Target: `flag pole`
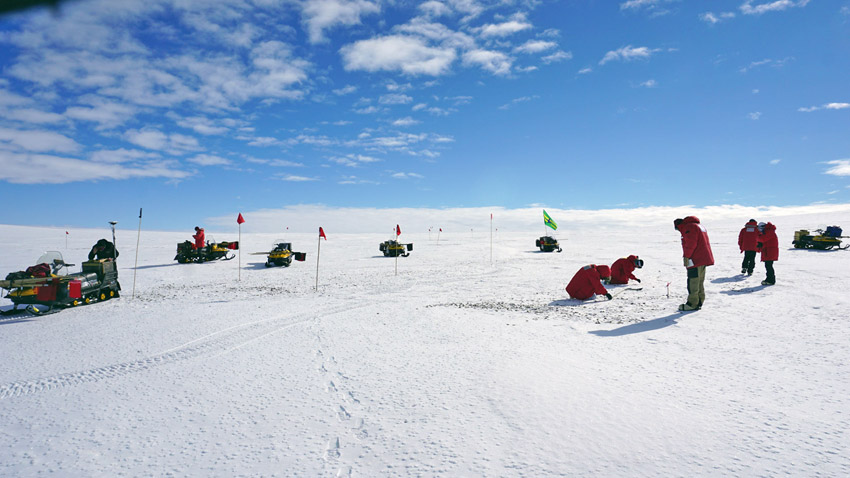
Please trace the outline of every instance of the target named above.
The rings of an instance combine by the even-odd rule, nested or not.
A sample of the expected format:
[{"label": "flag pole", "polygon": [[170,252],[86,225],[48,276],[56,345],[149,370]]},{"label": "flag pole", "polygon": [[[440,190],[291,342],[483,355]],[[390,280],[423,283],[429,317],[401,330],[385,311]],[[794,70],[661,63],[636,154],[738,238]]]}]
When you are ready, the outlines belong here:
[{"label": "flag pole", "polygon": [[493,258],[493,215],[491,212],[490,231],[490,263],[492,266]]},{"label": "flag pole", "polygon": [[66,242],[66,246],[65,248],[67,254],[68,244],[68,234],[69,236],[67,229],[65,234]]},{"label": "flag pole", "polygon": [[242,245],[241,236],[241,223],[239,223],[238,226],[239,233],[238,234],[238,241],[240,245],[240,248],[238,254],[238,281],[241,281],[241,243]]},{"label": "flag pole", "polygon": [[321,233],[318,238],[317,259],[316,277],[315,286],[315,290],[318,291],[319,266],[320,255],[321,241]]},{"label": "flag pole", "polygon": [[137,244],[135,257],[134,272],[132,294],[132,299],[134,299],[135,295],[136,276],[138,261],[138,257],[140,240],[140,236],[142,217],[142,208],[140,208],[139,219],[139,225],[137,239]]}]

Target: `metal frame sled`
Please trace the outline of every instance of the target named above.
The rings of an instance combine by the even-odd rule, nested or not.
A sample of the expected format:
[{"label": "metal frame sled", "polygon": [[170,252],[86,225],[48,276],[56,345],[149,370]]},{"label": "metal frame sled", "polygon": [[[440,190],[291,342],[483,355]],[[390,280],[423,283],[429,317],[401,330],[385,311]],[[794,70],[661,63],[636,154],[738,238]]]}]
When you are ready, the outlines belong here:
[{"label": "metal frame sled", "polygon": [[535,246],[539,248],[543,252],[551,252],[556,251],[560,253],[562,250],[559,244],[558,240],[551,236],[542,236],[535,241]]},{"label": "metal frame sled", "polygon": [[278,266],[279,267],[288,267],[291,263],[293,259],[302,262],[306,260],[306,253],[302,252],[293,252],[291,243],[280,240],[274,241],[272,250],[268,252],[262,252],[252,253],[252,255],[267,255],[266,267]]},{"label": "metal frame sled", "polygon": [[238,241],[229,242],[227,241],[221,242],[207,241],[207,245],[199,249],[194,248],[194,244],[188,240],[177,244],[177,253],[174,259],[182,264],[191,262],[202,263],[221,259],[226,260],[231,260],[237,256],[231,251],[240,249]]},{"label": "metal frame sled", "polygon": [[396,240],[387,240],[379,245],[379,251],[381,251],[385,257],[405,257],[409,256],[409,252],[413,251],[413,243],[400,243]]},{"label": "metal frame sled", "polygon": [[792,242],[795,248],[800,249],[833,250],[846,250],[850,247],[850,243],[841,248],[841,238],[845,238],[849,236],[842,236],[842,229],[837,226],[829,226],[825,229],[815,229],[816,234],[811,234],[810,231],[803,229],[795,231],[794,238]]}]

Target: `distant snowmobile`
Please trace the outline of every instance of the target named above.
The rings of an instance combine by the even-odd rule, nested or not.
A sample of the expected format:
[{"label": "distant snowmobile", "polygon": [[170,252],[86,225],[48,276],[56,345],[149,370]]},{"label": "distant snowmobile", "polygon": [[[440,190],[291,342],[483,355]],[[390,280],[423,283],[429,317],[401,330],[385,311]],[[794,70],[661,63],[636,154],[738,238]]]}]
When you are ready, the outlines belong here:
[{"label": "distant snowmobile", "polygon": [[413,251],[413,243],[402,244],[395,240],[387,240],[379,245],[379,251],[381,251],[385,257],[399,257],[397,256],[405,257],[409,256],[409,252]]},{"label": "distant snowmobile", "polygon": [[806,229],[796,231],[792,243],[795,248],[802,249],[833,250],[831,249],[844,250],[850,249],[850,244],[841,248],[841,238],[847,236],[842,236],[842,229],[837,226],[828,226],[826,230],[820,229],[815,230],[816,234],[812,234]]},{"label": "distant snowmobile", "polygon": [[543,252],[551,252],[556,251],[560,253],[562,250],[559,245],[559,242],[554,237],[550,236],[543,236],[536,240],[535,245]]},{"label": "distant snowmobile", "polygon": [[186,241],[177,244],[177,253],[174,259],[180,264],[194,262],[201,263],[220,259],[227,260],[231,260],[237,256],[231,251],[240,249],[238,241],[217,243],[212,239],[207,241],[207,245],[201,248],[195,248],[194,244],[190,241]]},{"label": "distant snowmobile", "polygon": [[251,253],[254,255],[267,255],[266,267],[278,266],[281,267],[288,267],[291,263],[293,259],[297,261],[305,261],[306,257],[306,253],[300,252],[293,252],[291,243],[279,239],[274,241],[272,250],[268,252]]}]

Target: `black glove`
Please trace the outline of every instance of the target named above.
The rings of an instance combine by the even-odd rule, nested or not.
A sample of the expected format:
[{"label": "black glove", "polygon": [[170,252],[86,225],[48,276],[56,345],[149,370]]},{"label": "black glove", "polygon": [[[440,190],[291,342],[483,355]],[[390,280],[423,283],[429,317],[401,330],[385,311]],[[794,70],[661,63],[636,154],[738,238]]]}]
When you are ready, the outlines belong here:
[{"label": "black glove", "polygon": [[641,280],[637,278],[634,279],[639,283],[641,283]]},{"label": "black glove", "polygon": [[757,245],[758,248],[762,248],[763,246],[762,242],[758,242]]},{"label": "black glove", "polygon": [[606,293],[605,296],[608,300],[612,300],[613,298],[613,297],[610,293]]}]

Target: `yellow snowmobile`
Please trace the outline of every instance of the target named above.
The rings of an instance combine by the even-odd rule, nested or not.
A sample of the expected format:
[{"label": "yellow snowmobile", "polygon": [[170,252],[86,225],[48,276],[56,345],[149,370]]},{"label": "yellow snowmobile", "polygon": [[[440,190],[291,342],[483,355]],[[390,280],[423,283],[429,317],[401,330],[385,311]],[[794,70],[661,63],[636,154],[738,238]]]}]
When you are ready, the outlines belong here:
[{"label": "yellow snowmobile", "polygon": [[413,243],[405,243],[407,244],[400,243],[396,240],[387,240],[379,245],[379,251],[381,251],[385,257],[399,257],[397,256],[405,257],[409,256],[409,252],[413,251]]},{"label": "yellow snowmobile", "polygon": [[843,230],[837,226],[829,226],[825,229],[815,229],[816,234],[810,234],[810,231],[804,229],[796,231],[792,243],[795,248],[802,249],[833,250],[831,249],[846,250],[850,248],[850,244],[841,248],[841,239]]},{"label": "yellow snowmobile", "polygon": [[199,249],[194,249],[194,244],[190,241],[186,241],[177,244],[177,252],[174,259],[180,264],[194,262],[201,263],[220,259],[227,260],[231,260],[237,256],[231,251],[240,249],[238,241],[226,242],[217,242],[213,239],[207,241],[207,245]]},{"label": "yellow snowmobile", "polygon": [[543,236],[536,240],[535,245],[543,252],[552,252],[557,250],[558,253],[562,252],[562,249],[560,248],[558,240],[551,236]]},{"label": "yellow snowmobile", "polygon": [[274,240],[272,251],[266,252],[251,253],[254,255],[267,255],[266,267],[278,266],[281,267],[288,267],[291,263],[293,259],[297,261],[305,261],[306,257],[306,253],[300,252],[293,252],[291,243],[280,240]]}]

